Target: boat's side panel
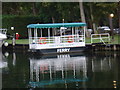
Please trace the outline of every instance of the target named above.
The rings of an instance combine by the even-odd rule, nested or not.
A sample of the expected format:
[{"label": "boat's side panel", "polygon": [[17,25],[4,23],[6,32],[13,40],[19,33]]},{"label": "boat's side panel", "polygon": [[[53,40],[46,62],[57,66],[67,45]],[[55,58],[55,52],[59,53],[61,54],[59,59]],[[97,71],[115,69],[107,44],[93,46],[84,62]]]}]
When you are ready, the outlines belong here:
[{"label": "boat's side panel", "polygon": [[68,53],[77,52],[81,52],[85,50],[85,47],[67,47],[65,48],[60,48],[46,49],[39,49],[35,51],[42,53],[43,54],[48,54],[61,53]]},{"label": "boat's side panel", "polygon": [[85,42],[75,42],[73,43],[61,43],[57,44],[53,43],[54,44],[29,44],[30,49],[51,49],[60,48],[73,47],[84,47],[85,46]]}]

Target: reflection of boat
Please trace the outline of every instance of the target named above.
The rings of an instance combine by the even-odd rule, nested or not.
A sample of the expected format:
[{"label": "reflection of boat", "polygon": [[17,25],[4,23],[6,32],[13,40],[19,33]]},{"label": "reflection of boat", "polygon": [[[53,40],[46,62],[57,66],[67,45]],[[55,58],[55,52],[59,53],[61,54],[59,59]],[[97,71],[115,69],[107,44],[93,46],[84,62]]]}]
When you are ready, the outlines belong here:
[{"label": "reflection of boat", "polygon": [[8,64],[5,58],[2,53],[2,49],[0,47],[0,69],[3,68],[9,67],[8,66]]},{"label": "reflection of boat", "polygon": [[57,58],[47,58],[45,59],[41,58],[37,59],[33,58],[30,58],[30,81],[29,83],[31,87],[44,87],[49,85],[62,84],[66,85],[66,84],[74,82],[74,83],[81,82],[85,82],[87,79],[87,66],[86,57],[84,56],[80,56],[70,57],[69,53],[64,55],[57,55]]},{"label": "reflection of boat", "polygon": [[112,57],[106,57],[105,55],[97,54],[99,55],[93,54],[96,56],[86,56],[83,54],[61,54],[57,55],[54,55],[53,59],[52,56],[47,56],[39,57],[33,56],[35,57],[30,57],[30,80],[29,85],[32,87],[46,87],[50,86],[51,87],[57,85],[67,85],[67,87],[70,87],[70,83],[74,84],[79,83],[84,83],[84,86],[78,86],[84,88],[86,88],[86,82],[88,79],[89,76],[89,80],[94,78],[95,74],[97,76],[96,72],[102,72],[100,73],[108,72],[112,69],[113,65],[112,64],[112,60],[110,58]]},{"label": "reflection of boat", "polygon": [[8,63],[1,60],[0,61],[0,68],[4,68],[7,67]]},{"label": "reflection of boat", "polygon": [[2,48],[3,40],[7,38],[6,34],[7,30],[8,29],[0,29],[0,48],[1,46]]},{"label": "reflection of boat", "polygon": [[112,60],[111,62],[111,57],[102,57],[98,59],[97,58],[93,58],[92,61],[92,71],[94,72],[98,72],[103,71],[101,72],[106,71],[110,71],[112,67],[112,62],[111,64]]}]

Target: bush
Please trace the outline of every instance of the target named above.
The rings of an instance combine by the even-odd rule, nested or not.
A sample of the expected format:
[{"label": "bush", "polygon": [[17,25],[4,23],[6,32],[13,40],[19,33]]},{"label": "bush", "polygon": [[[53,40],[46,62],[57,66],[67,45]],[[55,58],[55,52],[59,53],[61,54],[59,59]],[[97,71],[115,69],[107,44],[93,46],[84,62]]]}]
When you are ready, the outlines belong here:
[{"label": "bush", "polygon": [[13,32],[10,28],[13,26],[15,28],[14,33],[19,33],[20,34],[20,38],[28,38],[28,34],[27,27],[28,24],[39,23],[43,23],[42,20],[42,18],[38,16],[22,16],[8,15],[3,15],[2,18],[2,28],[7,28],[8,30],[7,34],[12,35],[13,35]]}]

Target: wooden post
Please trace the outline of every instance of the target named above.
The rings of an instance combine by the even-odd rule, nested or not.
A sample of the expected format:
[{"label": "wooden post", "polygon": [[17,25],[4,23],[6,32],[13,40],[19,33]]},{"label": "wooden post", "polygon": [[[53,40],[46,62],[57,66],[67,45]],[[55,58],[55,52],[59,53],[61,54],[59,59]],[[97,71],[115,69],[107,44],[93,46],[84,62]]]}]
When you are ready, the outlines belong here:
[{"label": "wooden post", "polygon": [[15,45],[15,38],[13,37],[12,42],[13,48]]}]

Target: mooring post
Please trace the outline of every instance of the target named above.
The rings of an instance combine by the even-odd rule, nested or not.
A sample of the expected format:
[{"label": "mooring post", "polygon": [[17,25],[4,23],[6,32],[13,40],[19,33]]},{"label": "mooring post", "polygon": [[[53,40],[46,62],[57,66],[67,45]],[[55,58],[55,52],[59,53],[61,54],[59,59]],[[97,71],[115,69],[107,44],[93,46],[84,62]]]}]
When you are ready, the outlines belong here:
[{"label": "mooring post", "polygon": [[94,45],[92,45],[92,50],[95,51],[96,51],[96,46]]},{"label": "mooring post", "polygon": [[113,45],[113,50],[117,50],[116,45]]},{"label": "mooring post", "polygon": [[14,47],[15,45],[15,39],[13,35],[12,44]]},{"label": "mooring post", "polygon": [[15,36],[14,27],[11,27],[12,32],[13,30],[13,35],[12,42],[13,48],[15,45]]}]

